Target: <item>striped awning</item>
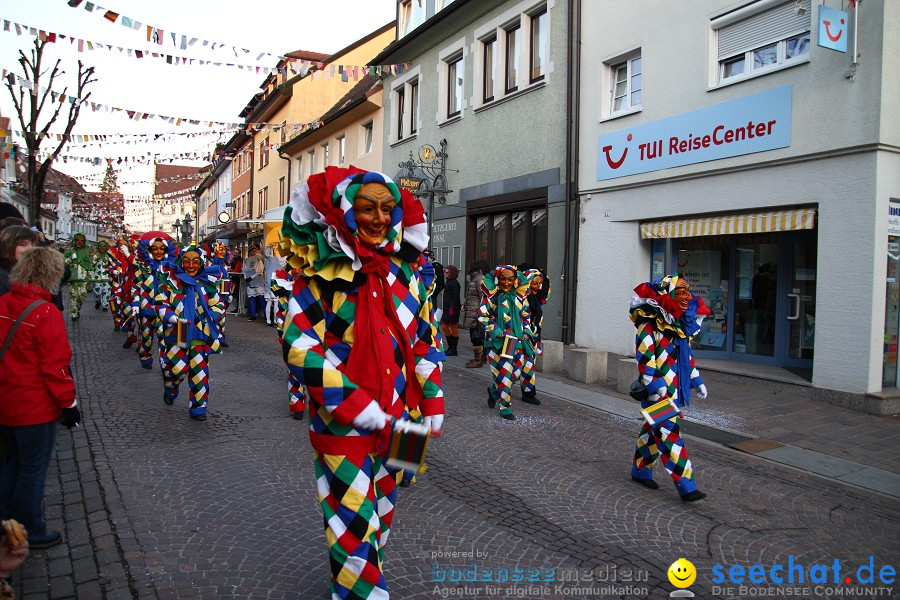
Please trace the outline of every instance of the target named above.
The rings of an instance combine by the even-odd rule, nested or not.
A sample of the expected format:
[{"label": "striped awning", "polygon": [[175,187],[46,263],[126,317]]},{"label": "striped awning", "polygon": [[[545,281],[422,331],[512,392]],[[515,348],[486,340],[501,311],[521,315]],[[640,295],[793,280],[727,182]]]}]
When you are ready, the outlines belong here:
[{"label": "striped awning", "polygon": [[657,239],[774,232],[815,229],[816,208],[795,209],[717,216],[646,222],[640,224],[641,239]]}]

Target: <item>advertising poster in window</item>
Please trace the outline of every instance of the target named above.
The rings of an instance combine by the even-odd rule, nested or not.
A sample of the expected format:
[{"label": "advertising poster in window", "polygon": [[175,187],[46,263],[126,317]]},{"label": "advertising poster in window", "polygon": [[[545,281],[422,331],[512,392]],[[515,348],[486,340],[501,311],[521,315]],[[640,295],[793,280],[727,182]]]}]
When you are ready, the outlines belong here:
[{"label": "advertising poster in window", "polygon": [[693,293],[701,297],[710,309],[711,313],[703,322],[700,334],[695,337],[695,343],[701,349],[724,350],[727,335],[725,324],[727,309],[727,281],[722,278],[722,255],[720,250],[690,250],[678,252],[679,270],[689,282]]}]

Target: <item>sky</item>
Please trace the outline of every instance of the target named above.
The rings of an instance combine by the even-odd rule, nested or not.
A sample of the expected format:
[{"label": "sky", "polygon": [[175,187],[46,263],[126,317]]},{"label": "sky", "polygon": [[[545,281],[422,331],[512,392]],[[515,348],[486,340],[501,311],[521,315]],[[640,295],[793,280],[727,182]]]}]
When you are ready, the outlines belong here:
[{"label": "sky", "polygon": [[[124,113],[83,108],[73,133],[88,135],[199,133],[195,135],[168,135],[156,140],[134,136],[108,138],[103,144],[69,142],[60,155],[70,157],[68,163],[59,158],[52,167],[77,178],[89,191],[98,188],[107,165],[104,159],[97,167],[78,161],[74,157],[112,158],[157,152],[164,156],[209,151],[217,141],[228,141],[234,132],[221,132],[222,126],[208,127],[208,122],[241,123],[239,115],[265,79],[266,73],[215,65],[168,65],[164,60],[148,57],[140,59],[121,52],[117,48],[154,51],[196,59],[256,66],[275,66],[277,56],[297,49],[332,54],[395,19],[396,0],[140,0],[100,0],[89,13],[86,0],[73,9],[67,0],[0,0],[0,20],[10,21],[10,32],[0,25],[0,68],[22,77],[25,73],[18,61],[20,49],[30,56],[35,37],[23,29],[22,36],[16,33],[15,23],[97,44],[111,44],[114,49],[79,50],[68,38],[47,46],[42,64],[49,69],[58,58],[65,73],[52,88],[60,94],[67,83],[74,92],[79,60],[95,69],[89,100],[99,105],[206,122],[203,126],[175,125],[156,118],[135,122]],[[115,163],[120,190],[127,196],[149,196],[152,192],[152,166]],[[11,129],[21,130],[8,88],[0,86],[0,115],[12,117]],[[163,31],[162,46],[147,41],[147,24]],[[50,132],[62,133],[67,109],[66,105]],[[137,30],[123,25],[123,16],[143,25]],[[120,14],[115,23],[103,18],[106,10]],[[198,41],[181,50],[182,36]],[[41,150],[49,150],[58,143],[47,141]],[[173,164],[203,164],[181,159]]]}]

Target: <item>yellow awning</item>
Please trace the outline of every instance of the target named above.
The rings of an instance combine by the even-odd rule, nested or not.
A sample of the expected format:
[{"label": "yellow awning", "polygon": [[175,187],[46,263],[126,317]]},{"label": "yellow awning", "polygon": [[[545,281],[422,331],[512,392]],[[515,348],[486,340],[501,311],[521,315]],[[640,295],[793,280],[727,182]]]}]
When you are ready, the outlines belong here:
[{"label": "yellow awning", "polygon": [[811,229],[815,228],[816,209],[812,208],[795,209],[698,218],[691,218],[646,222],[640,224],[641,239],[656,239],[775,232]]}]

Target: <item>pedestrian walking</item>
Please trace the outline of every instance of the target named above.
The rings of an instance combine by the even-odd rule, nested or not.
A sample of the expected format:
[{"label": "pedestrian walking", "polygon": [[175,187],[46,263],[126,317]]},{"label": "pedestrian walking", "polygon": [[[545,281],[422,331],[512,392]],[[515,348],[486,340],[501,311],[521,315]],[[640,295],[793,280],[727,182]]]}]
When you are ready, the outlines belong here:
[{"label": "pedestrian walking", "polygon": [[15,225],[4,228],[0,233],[0,297],[11,290],[10,274],[16,262],[26,250],[37,245],[39,241],[38,233],[25,225]]},{"label": "pedestrian walking", "polygon": [[265,249],[265,256],[263,264],[264,268],[264,286],[265,312],[266,324],[269,326],[276,326],[275,319],[275,314],[278,309],[278,298],[271,287],[271,283],[276,271],[280,270],[284,267],[285,263],[284,259],[278,256],[275,256],[273,246],[267,246]]},{"label": "pedestrian walking", "polygon": [[529,284],[517,276],[516,268],[511,265],[498,265],[493,272],[485,275],[482,284],[483,291],[479,319],[485,330],[485,348],[494,383],[488,387],[488,407],[493,408],[499,403],[501,417],[508,420],[516,419],[511,407],[511,391],[517,380],[521,378],[526,357],[533,357],[534,351],[532,339],[535,334],[531,321],[529,307],[526,298]]},{"label": "pedestrian walking", "polygon": [[458,326],[461,309],[460,293],[461,289],[458,279],[459,269],[452,264],[444,268],[445,285],[443,291],[443,305],[441,319],[441,326],[446,345],[446,356],[458,356],[457,346],[459,339]]},{"label": "pedestrian walking", "polygon": [[0,435],[5,447],[5,461],[0,472],[0,515],[4,519],[13,518],[25,525],[31,548],[49,547],[62,542],[61,532],[47,530],[43,515],[45,479],[56,437],[57,420],[70,429],[81,421],[69,366],[72,354],[62,313],[50,301],[52,292],[58,288],[64,271],[64,258],[58,251],[40,247],[24,250],[11,273],[12,290],[0,298],[0,413]]},{"label": "pedestrian walking", "polygon": [[[636,341],[636,358],[640,375],[639,382],[646,390],[633,390],[633,396],[644,396],[641,402],[645,420],[634,451],[631,476],[634,481],[650,489],[657,489],[660,485],[653,480],[652,468],[658,458],[672,479],[683,501],[692,502],[707,496],[697,488],[691,462],[685,448],[678,421],[685,407],[690,404],[691,388],[696,389],[698,398],[707,398],[707,389],[696,366],[690,345],[691,337],[699,332],[702,321],[710,312],[700,297],[691,293],[689,283],[682,275],[675,273],[653,282],[645,282],[634,289],[635,294],[630,304],[630,318],[637,328]],[[669,408],[657,406],[660,401],[671,400],[673,405]]]},{"label": "pedestrian walking", "polygon": [[465,303],[461,310],[464,312],[463,327],[469,330],[470,338],[473,348],[473,359],[466,363],[466,368],[479,368],[484,365],[485,359],[483,350],[484,338],[484,328],[478,320],[482,298],[482,285],[483,277],[489,267],[482,259],[469,264],[469,276],[465,296]]},{"label": "pedestrian walking", "polygon": [[95,302],[95,310],[101,310],[106,313],[109,308],[111,289],[109,277],[109,263],[110,259],[108,255],[109,245],[105,240],[98,241],[97,250],[94,257],[93,266],[91,277],[93,281],[93,291]]},{"label": "pedestrian walking", "polygon": [[526,264],[520,264],[518,268],[521,276],[528,285],[526,299],[528,303],[534,334],[531,339],[534,349],[534,355],[526,355],[522,370],[521,383],[522,401],[530,404],[539,405],[540,401],[536,394],[536,377],[535,360],[543,351],[541,335],[542,327],[543,305],[547,302],[550,292],[550,281],[539,269],[533,268]]},{"label": "pedestrian walking", "polygon": [[310,438],[315,454],[318,495],[324,515],[332,577],[331,598],[388,598],[383,570],[385,546],[392,525],[398,474],[383,463],[393,420],[408,421],[412,410],[421,409],[423,421],[434,432],[441,431],[444,410],[440,363],[444,358],[434,334],[433,314],[427,288],[421,277],[419,259],[428,242],[427,225],[421,204],[384,174],[330,166],[293,192],[282,230],[281,254],[303,272],[294,283],[284,338],[286,360],[307,390],[310,416]]},{"label": "pedestrian walking", "polygon": [[87,244],[86,236],[80,232],[75,232],[70,247],[66,250],[65,259],[71,270],[71,276],[69,280],[70,288],[70,314],[73,321],[78,320],[80,316],[80,311],[88,290],[88,286],[91,282],[91,274],[93,270],[93,251]]},{"label": "pedestrian walking", "polygon": [[262,311],[266,285],[264,277],[265,273],[264,263],[260,254],[259,246],[256,245],[250,248],[249,255],[243,263],[243,273],[245,281],[246,291],[248,303],[248,321],[255,321],[257,318],[257,313]]},{"label": "pedestrian walking", "polygon": [[218,280],[204,270],[205,259],[201,248],[190,245],[184,248],[172,271],[161,271],[156,304],[160,321],[164,329],[164,344],[165,355],[161,357],[164,385],[164,404],[173,405],[178,396],[180,383],[188,375],[190,398],[189,417],[199,421],[206,420],[209,390],[208,356],[220,352],[219,314],[224,308],[217,293]]}]

